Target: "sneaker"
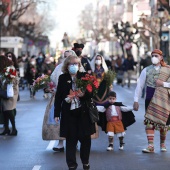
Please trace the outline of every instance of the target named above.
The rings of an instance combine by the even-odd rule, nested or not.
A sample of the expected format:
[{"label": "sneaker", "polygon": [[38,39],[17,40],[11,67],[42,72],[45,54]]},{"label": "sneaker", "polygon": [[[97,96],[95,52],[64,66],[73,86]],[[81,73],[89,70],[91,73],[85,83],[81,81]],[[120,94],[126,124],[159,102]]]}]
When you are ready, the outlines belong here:
[{"label": "sneaker", "polygon": [[113,144],[109,144],[108,148],[107,146],[107,151],[112,151],[113,149]]},{"label": "sneaker", "polygon": [[43,96],[46,100],[48,97],[48,96],[45,92]]},{"label": "sneaker", "polygon": [[153,153],[154,151],[154,146],[152,145],[148,145],[148,147],[147,148],[142,150],[143,153]]},{"label": "sneaker", "polygon": [[119,146],[119,150],[123,150],[124,149],[123,145],[121,146]]},{"label": "sneaker", "polygon": [[160,146],[161,152],[166,152],[167,151],[166,147],[164,143],[163,142]]},{"label": "sneaker", "polygon": [[119,150],[123,150],[124,147],[122,146],[126,143],[120,143]]}]

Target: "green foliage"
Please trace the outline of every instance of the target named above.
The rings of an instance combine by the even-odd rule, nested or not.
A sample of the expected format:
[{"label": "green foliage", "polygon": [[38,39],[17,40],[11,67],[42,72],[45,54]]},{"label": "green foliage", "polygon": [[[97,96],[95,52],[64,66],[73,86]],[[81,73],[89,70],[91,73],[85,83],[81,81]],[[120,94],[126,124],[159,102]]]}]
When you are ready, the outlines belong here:
[{"label": "green foliage", "polygon": [[109,70],[108,71],[106,74],[105,72],[104,79],[106,82],[107,87],[110,87],[112,84],[116,76],[116,75],[115,71]]}]

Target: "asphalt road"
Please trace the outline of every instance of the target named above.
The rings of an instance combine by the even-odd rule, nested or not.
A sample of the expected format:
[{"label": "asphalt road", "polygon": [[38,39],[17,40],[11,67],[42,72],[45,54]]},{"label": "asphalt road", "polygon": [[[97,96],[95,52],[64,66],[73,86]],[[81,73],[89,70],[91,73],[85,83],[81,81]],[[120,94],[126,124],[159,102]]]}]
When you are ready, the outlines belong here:
[{"label": "asphalt road", "polygon": [[[35,99],[30,99],[29,95],[29,91],[26,89],[20,92],[21,99],[18,103],[17,108],[16,124],[18,131],[18,136],[14,137],[8,136],[0,136],[0,170],[68,170],[65,159],[65,153],[56,153],[52,151],[53,146],[55,145],[55,141],[43,141],[41,136],[42,124],[44,113],[48,100],[43,98],[43,92],[41,91],[37,93]],[[170,170],[170,134],[167,135],[167,152],[165,153],[160,152],[159,141],[159,133],[160,132],[156,131],[155,136],[155,153],[147,154],[142,153],[143,148],[147,147],[147,141],[144,127],[143,123],[144,115],[144,99],[140,99],[140,108],[138,112],[134,112],[136,117],[136,123],[127,129],[125,139],[125,144],[123,152],[118,149],[119,145],[118,137],[115,137],[114,142],[114,151],[108,152],[106,149],[108,145],[108,142],[106,134],[100,130],[100,134],[98,139],[92,140],[92,143],[90,159],[91,170]],[[134,83],[130,88],[118,86],[114,83],[114,89],[117,93],[117,101],[122,101],[125,105],[132,106],[133,104],[133,99],[134,91],[136,84]],[[77,170],[83,170],[79,155],[79,151],[77,151],[77,161],[79,165]],[[3,127],[4,126],[0,125],[0,132],[3,131]]]}]

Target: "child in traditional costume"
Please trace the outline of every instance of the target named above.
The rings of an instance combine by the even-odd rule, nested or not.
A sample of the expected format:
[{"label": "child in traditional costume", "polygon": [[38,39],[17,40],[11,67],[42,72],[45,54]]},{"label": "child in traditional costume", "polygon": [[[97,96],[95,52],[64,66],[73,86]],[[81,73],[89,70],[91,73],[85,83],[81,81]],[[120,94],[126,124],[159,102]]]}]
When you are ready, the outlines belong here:
[{"label": "child in traditional costume", "polygon": [[132,111],[133,109],[134,108],[125,106],[120,102],[116,102],[116,93],[113,91],[111,91],[108,95],[108,102],[103,106],[97,106],[98,111],[107,113],[106,114],[106,117],[107,121],[106,130],[108,137],[109,142],[109,146],[107,147],[107,151],[109,151],[113,150],[113,138],[115,134],[116,134],[119,139],[120,144],[119,149],[122,150],[123,150],[124,141],[123,141],[125,133],[126,127],[129,126],[135,122],[135,117]]}]

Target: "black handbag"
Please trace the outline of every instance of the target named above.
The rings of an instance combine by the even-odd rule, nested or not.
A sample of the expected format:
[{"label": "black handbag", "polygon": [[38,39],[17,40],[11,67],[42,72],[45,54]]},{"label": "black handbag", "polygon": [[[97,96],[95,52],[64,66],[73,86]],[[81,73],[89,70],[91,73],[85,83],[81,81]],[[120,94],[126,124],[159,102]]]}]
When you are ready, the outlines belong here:
[{"label": "black handbag", "polygon": [[7,92],[6,90],[0,88],[0,98],[7,99],[8,99]]},{"label": "black handbag", "polygon": [[92,123],[98,122],[99,120],[99,114],[96,106],[94,102],[91,100],[91,102],[86,106],[88,106],[89,114],[91,122]]}]

